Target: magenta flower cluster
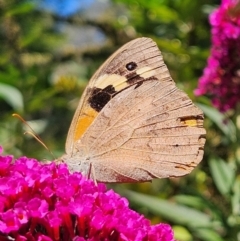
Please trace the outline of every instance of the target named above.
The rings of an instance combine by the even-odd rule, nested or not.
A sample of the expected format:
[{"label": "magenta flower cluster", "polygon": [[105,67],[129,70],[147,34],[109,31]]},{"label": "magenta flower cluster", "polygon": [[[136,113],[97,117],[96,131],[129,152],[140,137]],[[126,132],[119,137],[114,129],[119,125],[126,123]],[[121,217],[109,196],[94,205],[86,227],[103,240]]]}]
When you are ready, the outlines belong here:
[{"label": "magenta flower cluster", "polygon": [[[167,224],[151,225],[149,220],[129,208],[127,200],[116,193],[112,190],[107,190],[104,184],[95,185],[93,181],[84,179],[81,174],[77,173],[70,174],[65,164],[58,165],[54,163],[48,164],[42,164],[36,160],[25,157],[21,157],[13,162],[12,156],[0,156],[0,240],[15,240],[22,241],[29,240],[48,241],[67,240],[82,241],[86,240],[93,241],[125,241],[129,240],[140,241],[174,241],[172,228]],[[0,147],[0,154],[2,151]]]},{"label": "magenta flower cluster", "polygon": [[196,95],[210,95],[212,100],[213,105],[223,112],[235,108],[240,99],[240,0],[222,0],[220,7],[210,14],[210,23],[212,27],[211,34],[211,38],[212,44],[210,56],[207,65],[204,70],[203,76],[199,80],[198,88],[194,91]]}]

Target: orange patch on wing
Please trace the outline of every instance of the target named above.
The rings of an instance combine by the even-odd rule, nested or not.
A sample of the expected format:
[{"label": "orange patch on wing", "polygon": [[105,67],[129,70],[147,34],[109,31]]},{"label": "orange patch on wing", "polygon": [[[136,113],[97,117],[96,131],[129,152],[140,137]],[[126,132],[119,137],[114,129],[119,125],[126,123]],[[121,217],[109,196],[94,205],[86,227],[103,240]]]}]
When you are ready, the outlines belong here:
[{"label": "orange patch on wing", "polygon": [[77,123],[74,134],[74,141],[75,141],[79,140],[84,133],[91,124],[98,114],[99,113],[90,107],[86,107],[85,109],[84,107],[83,113],[79,118],[77,122]]}]

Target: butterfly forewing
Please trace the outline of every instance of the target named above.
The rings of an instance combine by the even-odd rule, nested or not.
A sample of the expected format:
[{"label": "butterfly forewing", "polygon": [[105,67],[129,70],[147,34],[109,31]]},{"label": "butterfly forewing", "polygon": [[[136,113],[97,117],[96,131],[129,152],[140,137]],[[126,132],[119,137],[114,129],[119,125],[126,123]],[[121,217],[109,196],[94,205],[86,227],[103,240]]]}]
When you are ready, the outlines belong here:
[{"label": "butterfly forewing", "polygon": [[66,145],[66,153],[71,154],[73,151],[74,143],[81,138],[81,137],[94,120],[103,107],[114,97],[127,88],[137,83],[141,84],[144,81],[154,76],[157,78],[161,78],[162,81],[171,81],[167,68],[164,64],[162,56],[156,44],[150,38],[139,38],[124,45],[110,57],[105,62],[94,75],[91,79],[82,96],[81,100],[73,118],[68,134]]}]

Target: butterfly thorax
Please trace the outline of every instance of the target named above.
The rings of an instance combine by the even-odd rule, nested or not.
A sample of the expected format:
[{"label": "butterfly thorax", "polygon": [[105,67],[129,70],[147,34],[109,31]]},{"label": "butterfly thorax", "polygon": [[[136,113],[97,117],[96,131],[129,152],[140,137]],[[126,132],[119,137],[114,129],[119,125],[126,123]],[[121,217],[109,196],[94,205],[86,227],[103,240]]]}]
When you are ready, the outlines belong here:
[{"label": "butterfly thorax", "polygon": [[81,175],[88,176],[91,171],[91,163],[88,157],[86,156],[77,155],[73,155],[65,154],[60,158],[64,163],[68,163],[67,164],[70,172],[79,172],[83,174]]}]

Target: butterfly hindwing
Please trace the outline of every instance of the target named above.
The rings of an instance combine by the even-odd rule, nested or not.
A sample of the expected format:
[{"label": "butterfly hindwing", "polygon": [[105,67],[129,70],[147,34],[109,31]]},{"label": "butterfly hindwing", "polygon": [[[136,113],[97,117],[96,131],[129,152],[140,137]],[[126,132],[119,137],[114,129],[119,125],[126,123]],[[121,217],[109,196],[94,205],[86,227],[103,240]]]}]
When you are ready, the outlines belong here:
[{"label": "butterfly hindwing", "polygon": [[[105,182],[144,181],[150,180],[154,178],[159,178],[173,176],[181,176],[190,172],[200,161],[203,155],[203,147],[205,140],[204,136],[205,132],[203,128],[203,117],[202,113],[183,92],[179,90],[173,85],[166,82],[161,84],[159,81],[149,81],[143,83],[139,88],[135,89],[132,87],[121,93],[117,98],[113,98],[106,106],[86,132],[76,146],[77,150],[79,148],[86,150],[81,158],[76,152],[75,159],[82,158],[87,155],[92,164],[92,167],[95,171],[95,176],[96,180]],[[108,176],[107,173],[113,173]]]}]

